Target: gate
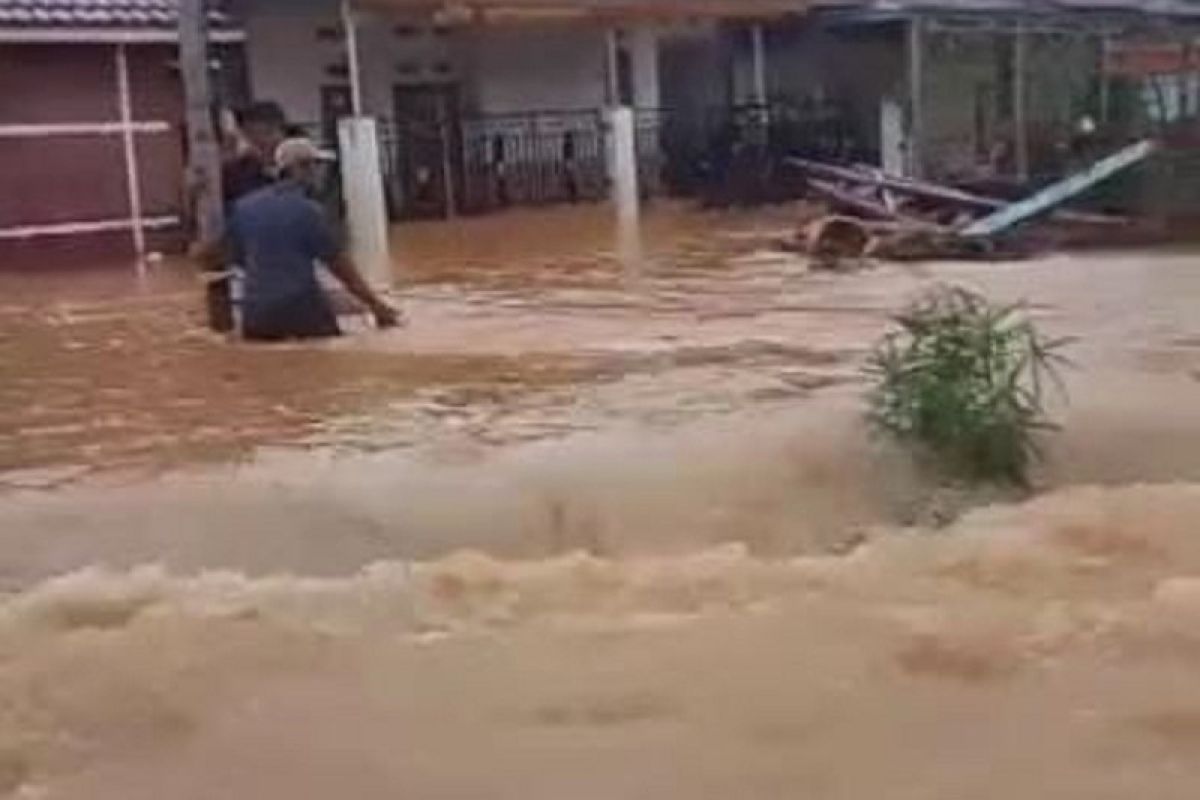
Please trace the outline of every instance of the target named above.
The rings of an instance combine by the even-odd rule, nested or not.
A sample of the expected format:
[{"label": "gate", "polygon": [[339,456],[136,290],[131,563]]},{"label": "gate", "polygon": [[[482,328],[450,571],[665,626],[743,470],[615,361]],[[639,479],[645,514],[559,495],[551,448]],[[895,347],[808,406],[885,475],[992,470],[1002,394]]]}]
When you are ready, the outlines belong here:
[{"label": "gate", "polygon": [[463,210],[474,214],[515,205],[538,205],[563,202],[570,203],[598,200],[605,196],[607,183],[606,170],[605,133],[600,111],[568,111],[564,112],[539,112],[474,118],[463,122]]}]

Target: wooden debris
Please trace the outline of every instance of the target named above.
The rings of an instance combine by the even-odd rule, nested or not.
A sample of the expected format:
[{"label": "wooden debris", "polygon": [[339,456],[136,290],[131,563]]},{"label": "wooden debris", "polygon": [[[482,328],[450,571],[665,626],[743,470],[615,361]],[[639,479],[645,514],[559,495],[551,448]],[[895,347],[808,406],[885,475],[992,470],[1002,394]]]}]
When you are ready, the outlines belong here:
[{"label": "wooden debris", "polygon": [[[857,166],[852,168],[835,166],[800,158],[789,158],[786,162],[810,175],[820,176],[826,180],[857,186],[872,186],[878,188],[881,194],[896,193],[932,203],[974,211],[993,211],[1002,209],[1010,205],[1010,201],[909,178],[892,175],[873,167]],[[1081,224],[1117,226],[1128,224],[1128,220],[1121,217],[1063,209],[1055,212],[1055,218],[1060,221]]]},{"label": "wooden debris", "polygon": [[804,248],[812,259],[812,269],[837,270],[843,268],[848,260],[857,260],[863,258],[874,238],[872,233],[862,221],[848,216],[826,216],[811,223],[804,232]]},{"label": "wooden debris", "polygon": [[1146,141],[1122,150],[1084,171],[1025,199],[1014,203],[954,188],[888,174],[874,167],[846,167],[793,157],[786,162],[804,173],[810,192],[834,213],[805,226],[797,244],[813,256],[817,267],[836,268],[844,259],[870,257],[904,260],[943,258],[979,258],[1020,257],[1029,255],[1054,237],[1005,234],[1020,223],[1042,214],[1053,224],[1079,231],[1093,230],[1101,242],[1132,225],[1129,220],[1104,215],[1062,209],[1060,205],[1154,152],[1156,144]]}]

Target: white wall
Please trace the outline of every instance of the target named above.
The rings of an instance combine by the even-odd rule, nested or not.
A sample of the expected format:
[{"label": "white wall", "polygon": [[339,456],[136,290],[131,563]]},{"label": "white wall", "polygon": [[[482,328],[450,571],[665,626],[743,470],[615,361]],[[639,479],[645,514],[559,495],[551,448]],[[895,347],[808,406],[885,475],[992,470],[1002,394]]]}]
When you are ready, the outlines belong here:
[{"label": "white wall", "polygon": [[[398,15],[373,14],[362,16],[360,22],[360,50],[362,62],[364,100],[368,113],[389,118],[394,114],[394,88],[399,85],[453,82],[460,78],[459,61],[456,52],[458,32],[436,33],[427,17],[402,17]],[[397,31],[398,26],[408,27],[411,31],[401,36]],[[445,65],[450,71],[441,70],[438,65]]]},{"label": "white wall", "polygon": [[286,3],[276,3],[265,0],[257,0],[244,11],[247,36],[246,53],[252,96],[259,100],[274,100],[280,103],[293,120],[313,123],[320,118],[320,87],[338,82],[325,74],[326,68],[344,59],[344,48],[338,42],[318,41],[315,31],[322,26],[332,26],[338,23],[337,3],[327,0],[290,0]]},{"label": "white wall", "polygon": [[[285,4],[266,0],[252,0],[243,11],[248,38],[246,49],[253,97],[279,101],[291,119],[301,122],[316,122],[321,118],[320,87],[346,84],[349,80],[329,73],[329,68],[347,62],[344,41],[321,40],[317,30],[340,25],[339,3],[334,0],[289,0]],[[458,71],[450,37],[435,35],[426,20],[414,20],[395,15],[364,14],[360,16],[359,46],[365,106],[369,114],[390,116],[393,111],[392,88],[399,84],[453,80]],[[399,36],[394,29],[403,23],[417,29],[416,35]],[[435,68],[445,62],[453,69],[448,75]]]},{"label": "white wall", "polygon": [[515,27],[488,27],[472,31],[468,45],[464,44],[469,95],[473,97],[478,112],[498,114],[537,109],[570,110],[600,108],[605,102],[606,39],[604,29],[598,26],[560,23]]},{"label": "white wall", "polygon": [[[405,18],[398,15],[364,14],[360,19],[359,43],[365,103],[368,113],[390,117],[394,85],[459,80],[469,111],[498,114],[535,110],[599,109],[606,104],[607,32],[600,24],[568,22],[494,26],[455,30],[448,36],[433,33],[428,18]],[[346,61],[345,42],[320,39],[318,29],[338,27],[340,20],[338,0],[245,0],[241,12],[246,19],[248,69],[254,98],[277,100],[297,122],[316,122],[321,118],[320,87],[347,83],[328,69]],[[637,105],[644,107],[660,106],[657,32],[651,25],[627,29],[624,40],[631,56]],[[397,35],[396,27],[403,24],[418,31],[415,35]],[[450,72],[435,68],[447,64]]]}]

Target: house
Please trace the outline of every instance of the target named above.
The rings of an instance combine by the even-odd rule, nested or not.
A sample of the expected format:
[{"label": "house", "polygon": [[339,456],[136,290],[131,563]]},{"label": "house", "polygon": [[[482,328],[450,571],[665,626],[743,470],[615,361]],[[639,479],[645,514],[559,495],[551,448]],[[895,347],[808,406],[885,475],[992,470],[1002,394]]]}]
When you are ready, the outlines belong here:
[{"label": "house", "polygon": [[356,86],[361,94],[361,113],[380,119],[388,197],[397,218],[440,217],[479,212],[507,205],[570,201],[604,196],[607,178],[604,109],[620,103],[638,109],[643,188],[655,190],[663,178],[695,166],[695,153],[739,104],[761,103],[752,76],[734,69],[734,40],[762,22],[805,8],[805,0],[741,0],[735,3],[700,0],[490,0],[442,5],[396,0],[354,0],[351,16],[340,0],[238,0],[229,7],[247,30],[246,54],[251,91],[257,97],[274,99],[316,135],[332,143],[337,119],[353,111]]},{"label": "house", "polygon": [[[384,168],[392,212],[401,219],[475,213],[515,203],[563,202],[604,196],[607,177],[604,108],[618,103],[636,108],[643,191],[688,191],[705,169],[726,184],[752,173],[782,179],[774,168],[785,153],[876,163],[894,172],[959,179],[1005,175],[1025,178],[1061,169],[1063,146],[1084,116],[1107,126],[1145,116],[1118,69],[1123,48],[1192,41],[1200,7],[1186,0],[709,0],[489,0],[434,6],[409,0],[353,0],[354,37],[348,37],[346,5],[338,0],[241,0],[232,7],[248,33],[247,58],[252,92],[280,100],[291,114],[331,141],[336,118],[351,112],[354,83],[362,92],[361,112],[380,119]],[[751,161],[720,168],[748,151]]]},{"label": "house", "polygon": [[1156,121],[1200,112],[1200,74],[1190,54],[1200,39],[1200,4],[1182,0],[830,0],[806,16],[775,24],[767,28],[767,94],[795,105],[817,96],[840,107],[861,160],[920,176],[963,179],[1000,174],[1025,179],[1063,169],[1064,151],[1084,119],[1113,136],[1130,135]]},{"label": "house", "polygon": [[[1185,0],[476,0],[436,3],[414,0],[227,0],[210,14],[217,101],[233,106],[250,97],[275,100],[314,136],[335,144],[337,120],[350,115],[375,117],[380,131],[380,169],[393,218],[450,217],[513,205],[594,200],[607,195],[610,169],[605,109],[618,104],[635,107],[642,192],[692,191],[705,179],[778,181],[780,157],[790,153],[879,164],[895,172],[960,179],[1001,174],[1027,178],[1053,168],[1079,119],[1127,127],[1200,115],[1200,83],[1194,51],[1200,8]],[[175,0],[0,0],[0,266],[132,259],[179,241],[183,203],[181,87],[176,67]]]},{"label": "house", "polygon": [[[250,97],[278,100],[295,121],[307,125],[312,135],[332,143],[338,119],[352,113],[377,117],[382,135],[381,166],[395,218],[444,217],[513,205],[597,199],[607,192],[608,164],[604,109],[616,103],[637,107],[643,187],[652,192],[669,176],[678,184],[699,166],[704,148],[730,124],[759,125],[760,115],[735,109],[763,103],[761,71],[735,69],[736,44],[769,20],[806,4],[804,0],[490,0],[443,4],[403,0],[223,0],[210,15],[217,101],[234,106]],[[176,61],[176,0],[0,0],[0,232],[0,265],[137,259],[181,239],[183,148],[181,89]]]},{"label": "house", "polygon": [[[0,0],[0,265],[7,267],[63,263],[132,262],[135,255],[161,248],[178,235],[182,199],[181,170],[183,151],[181,92],[175,64],[175,15],[172,0]],[[243,36],[226,15],[213,13],[214,58],[235,83],[236,49]]]}]

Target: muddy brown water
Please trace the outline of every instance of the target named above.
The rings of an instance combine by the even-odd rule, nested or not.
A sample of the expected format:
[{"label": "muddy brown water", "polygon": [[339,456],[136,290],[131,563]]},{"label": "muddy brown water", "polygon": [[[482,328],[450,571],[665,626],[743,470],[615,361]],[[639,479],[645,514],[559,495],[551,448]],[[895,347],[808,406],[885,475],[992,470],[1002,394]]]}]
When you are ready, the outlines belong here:
[{"label": "muddy brown water", "polygon": [[[887,267],[845,275],[805,275],[803,263],[763,251],[780,217],[696,215],[669,208],[652,214],[641,260],[633,268],[612,251],[603,216],[577,209],[476,221],[451,238],[447,226],[401,229],[408,331],[356,336],[328,347],[242,348],[197,333],[188,278],[166,264],[141,285],[96,275],[9,282],[0,300],[0,581],[0,796],[61,798],[493,798],[612,797],[1193,798],[1200,778],[1200,539],[1200,324],[1196,259],[1184,253],[1059,256],[1026,264]],[[900,458],[862,434],[858,362],[892,310],[924,285],[947,280],[970,283],[1003,300],[1026,298],[1047,329],[1080,337],[1059,436],[1033,501],[979,508],[944,530],[921,527],[928,492]]]}]

